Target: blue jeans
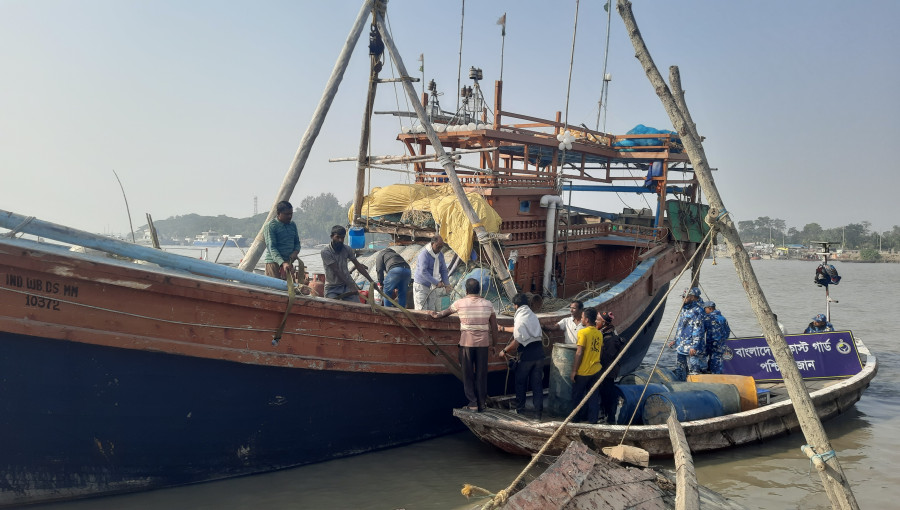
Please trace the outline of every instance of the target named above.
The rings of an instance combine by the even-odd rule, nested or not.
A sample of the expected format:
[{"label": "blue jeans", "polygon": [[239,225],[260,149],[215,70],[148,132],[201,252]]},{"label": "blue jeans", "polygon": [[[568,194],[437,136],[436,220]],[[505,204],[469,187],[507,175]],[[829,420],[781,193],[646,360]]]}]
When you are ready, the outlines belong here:
[{"label": "blue jeans", "polygon": [[[393,298],[393,292],[395,289],[399,290],[396,300],[400,306],[406,308],[406,300],[411,278],[411,269],[407,267],[394,266],[385,275],[383,289],[385,294]],[[389,307],[393,306],[388,300],[384,300],[384,306]]]}]

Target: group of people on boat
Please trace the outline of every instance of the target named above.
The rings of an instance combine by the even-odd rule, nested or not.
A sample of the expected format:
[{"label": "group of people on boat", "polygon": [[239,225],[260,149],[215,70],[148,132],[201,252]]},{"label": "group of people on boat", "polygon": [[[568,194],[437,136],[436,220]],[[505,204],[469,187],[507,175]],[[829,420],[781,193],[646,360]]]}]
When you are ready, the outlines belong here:
[{"label": "group of people on boat", "polygon": [[676,360],[673,372],[677,381],[686,381],[688,375],[707,373],[720,374],[723,370],[723,357],[725,353],[725,342],[732,332],[727,320],[716,307],[715,301],[702,301],[700,288],[694,287],[686,290],[683,296],[683,304],[676,324],[675,335],[669,346],[676,350]]}]

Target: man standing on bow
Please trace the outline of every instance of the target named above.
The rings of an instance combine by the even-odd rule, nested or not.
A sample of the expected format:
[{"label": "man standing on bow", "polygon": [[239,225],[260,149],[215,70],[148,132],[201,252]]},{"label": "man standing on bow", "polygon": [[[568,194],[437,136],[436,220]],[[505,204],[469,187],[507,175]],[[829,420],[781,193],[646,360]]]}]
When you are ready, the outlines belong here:
[{"label": "man standing on bow", "polygon": [[440,311],[441,295],[437,289],[441,288],[449,289],[448,270],[441,249],[444,243],[441,235],[435,235],[429,243],[419,252],[415,273],[413,278],[414,304],[416,310]]},{"label": "man standing on bow", "polygon": [[264,236],[266,245],[265,274],[268,276],[285,280],[288,272],[292,270],[292,262],[297,259],[300,263],[299,275],[302,279],[305,272],[303,264],[297,257],[300,250],[300,239],[296,224],[292,221],[293,207],[288,201],[281,201],[276,204],[276,217],[267,224]]},{"label": "man standing on bow", "polygon": [[727,319],[716,308],[715,302],[711,301],[707,301],[702,305],[705,311],[704,324],[706,331],[706,353],[708,357],[707,367],[710,374],[719,374],[723,373],[723,357],[725,350],[725,343],[731,332]]},{"label": "man standing on bow", "polygon": [[705,313],[700,305],[701,290],[696,286],[685,291],[682,308],[678,318],[674,339],[669,343],[669,347],[674,347],[677,353],[674,374],[677,381],[686,381],[688,374],[701,374],[704,351],[704,338],[706,332],[703,319]]}]

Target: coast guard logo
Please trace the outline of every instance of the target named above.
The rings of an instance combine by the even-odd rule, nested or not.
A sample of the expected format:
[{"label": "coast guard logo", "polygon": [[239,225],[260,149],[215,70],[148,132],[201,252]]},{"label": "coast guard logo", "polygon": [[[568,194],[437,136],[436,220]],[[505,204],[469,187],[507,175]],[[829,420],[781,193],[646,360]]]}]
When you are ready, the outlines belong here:
[{"label": "coast guard logo", "polygon": [[730,361],[734,356],[734,352],[730,347],[726,346],[722,355],[723,360],[728,361]]},{"label": "coast guard logo", "polygon": [[851,346],[842,340],[836,345],[836,349],[839,353],[843,354],[847,354],[851,352]]}]

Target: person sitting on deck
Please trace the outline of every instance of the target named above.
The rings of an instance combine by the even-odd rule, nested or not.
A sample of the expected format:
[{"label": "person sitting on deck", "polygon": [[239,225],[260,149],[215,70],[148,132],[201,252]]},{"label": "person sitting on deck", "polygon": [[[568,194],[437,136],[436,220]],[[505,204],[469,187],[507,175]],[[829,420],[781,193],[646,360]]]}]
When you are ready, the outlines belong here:
[{"label": "person sitting on deck", "polygon": [[706,335],[705,339],[706,347],[705,351],[708,357],[707,367],[710,374],[723,374],[723,357],[725,352],[726,346],[725,342],[731,333],[730,327],[726,318],[716,308],[715,302],[711,301],[707,301],[702,305],[705,313],[703,318],[706,331]]},{"label": "person sitting on deck", "polygon": [[[582,323],[585,327],[578,332],[578,338],[576,352],[572,367],[571,378],[573,385],[573,400],[577,405],[594,385],[601,375],[601,354],[603,343],[603,333],[596,328],[598,311],[593,308],[583,310]],[[588,398],[587,423],[595,424],[599,422],[600,410],[600,393],[599,388]]]},{"label": "person sitting on deck", "polygon": [[444,243],[441,235],[435,235],[430,243],[425,245],[417,257],[417,264],[413,280],[415,310],[438,311],[440,307],[441,294],[437,292],[438,288],[449,289],[448,270],[441,249]]},{"label": "person sitting on deck", "polygon": [[[402,307],[406,308],[408,288],[411,280],[411,270],[405,259],[399,254],[391,248],[386,248],[377,254],[375,264],[379,284],[386,295],[391,297]],[[393,307],[389,300],[384,300],[384,307]]]},{"label": "person sitting on deck", "polygon": [[355,302],[359,302],[359,290],[348,269],[348,261],[352,262],[358,272],[371,281],[371,277],[367,271],[367,267],[358,261],[352,249],[344,244],[346,229],[338,224],[331,228],[331,243],[321,250],[321,256],[325,270],[326,281],[325,286],[325,297],[335,299]]},{"label": "person sitting on deck", "polygon": [[480,296],[481,287],[478,279],[470,278],[465,281],[466,296],[452,303],[449,308],[440,312],[429,311],[432,318],[442,318],[457,312],[460,322],[459,360],[462,372],[465,395],[468,401],[467,410],[481,412],[486,407],[489,348],[495,346],[498,332],[498,325],[492,303]]},{"label": "person sitting on deck", "polygon": [[812,321],[804,331],[804,333],[815,333],[830,332],[834,331],[834,327],[831,323],[827,321],[825,314],[819,314],[813,317]]},{"label": "person sitting on deck", "polygon": [[685,291],[683,295],[683,305],[677,321],[674,339],[669,343],[669,347],[674,347],[677,353],[674,374],[677,381],[686,381],[688,374],[701,374],[701,363],[703,359],[705,330],[703,318],[704,313],[700,305],[701,290],[696,286]]},{"label": "person sitting on deck", "polygon": [[[601,312],[598,316],[598,325],[603,335],[603,342],[600,361],[602,367],[608,367],[616,358],[627,343],[626,339],[621,338],[613,324],[614,314],[607,312]],[[615,416],[618,398],[615,389],[615,380],[619,374],[619,367],[616,363],[601,383],[599,390],[603,412],[606,417],[607,423],[614,424],[616,420]]]},{"label": "person sitting on deck", "polygon": [[557,330],[561,330],[565,332],[565,343],[573,345],[577,344],[577,337],[578,331],[584,327],[582,324],[582,315],[584,308],[583,302],[579,300],[574,300],[569,304],[570,315],[557,322],[555,326],[542,325],[542,329],[549,333]]},{"label": "person sitting on deck", "polygon": [[533,401],[535,418],[540,420],[542,416],[543,402],[543,368],[545,356],[541,333],[541,325],[537,317],[528,304],[528,297],[522,293],[516,293],[512,301],[515,307],[514,327],[499,327],[500,331],[513,333],[513,339],[498,354],[504,358],[516,347],[520,358],[515,370],[516,412],[522,414],[525,407],[526,392],[530,382],[530,386],[533,393]]},{"label": "person sitting on deck", "polygon": [[304,279],[305,271],[304,263],[297,258],[300,250],[300,239],[296,224],[292,221],[293,207],[288,201],[281,201],[276,204],[276,217],[267,224],[264,235],[266,244],[265,275],[286,280],[288,272],[292,271],[292,264],[295,259],[299,262],[298,276]]}]

